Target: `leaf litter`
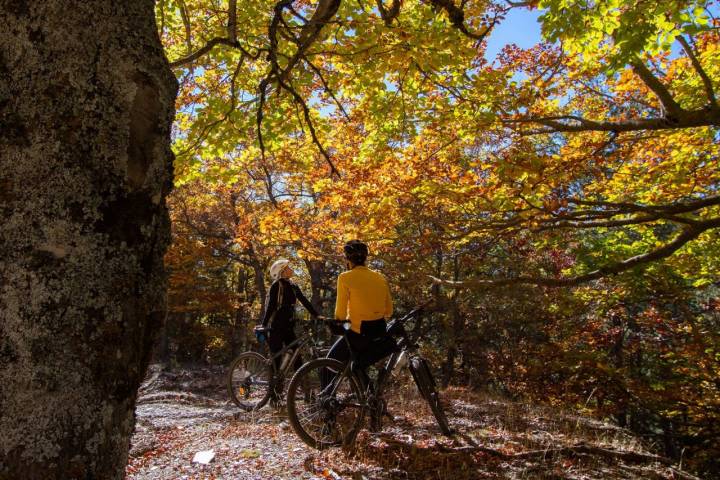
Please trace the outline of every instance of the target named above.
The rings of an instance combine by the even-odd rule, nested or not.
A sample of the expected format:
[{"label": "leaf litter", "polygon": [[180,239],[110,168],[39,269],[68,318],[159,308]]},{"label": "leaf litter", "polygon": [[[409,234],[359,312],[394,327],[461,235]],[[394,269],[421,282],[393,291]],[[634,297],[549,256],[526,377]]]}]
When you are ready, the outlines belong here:
[{"label": "leaf litter", "polygon": [[[359,435],[353,452],[336,449],[318,451],[305,446],[293,432],[283,411],[266,408],[254,413],[242,412],[226,399],[221,369],[194,368],[165,375],[158,366],[153,366],[141,391],[137,407],[137,424],[132,440],[126,475],[129,480],[204,479],[274,480],[279,479],[332,480],[378,480],[395,479],[426,480],[525,479],[695,479],[664,458],[653,455],[641,441],[626,430],[571,412],[514,402],[458,388],[451,388],[442,393],[451,426],[458,432],[453,438],[442,437],[429,410],[411,385],[400,386],[390,393],[389,411],[396,419],[384,424],[382,433],[372,434],[365,430]],[[211,458],[205,462],[194,461],[201,452]]]}]

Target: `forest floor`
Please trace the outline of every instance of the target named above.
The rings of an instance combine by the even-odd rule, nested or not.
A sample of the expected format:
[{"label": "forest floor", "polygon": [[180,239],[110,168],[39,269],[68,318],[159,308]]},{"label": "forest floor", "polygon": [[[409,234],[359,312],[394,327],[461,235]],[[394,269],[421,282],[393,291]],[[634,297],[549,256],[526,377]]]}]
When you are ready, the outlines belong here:
[{"label": "forest floor", "polygon": [[[363,431],[358,437],[355,451],[351,453],[338,449],[320,452],[305,446],[293,432],[283,411],[267,407],[255,413],[240,412],[227,398],[222,368],[200,368],[166,371],[153,364],[141,389],[137,407],[137,427],[132,439],[127,478],[134,480],[167,479],[306,479],[328,480],[415,479],[455,480],[490,479],[696,479],[665,460],[649,452],[647,446],[626,430],[580,415],[539,406],[507,401],[461,389],[448,389],[442,393],[451,426],[458,432],[453,439],[441,435],[428,407],[417,394],[407,378],[399,378],[397,390],[388,408],[395,421],[383,427],[383,434],[373,435]],[[214,457],[208,464],[192,463],[196,452],[212,450]]]}]

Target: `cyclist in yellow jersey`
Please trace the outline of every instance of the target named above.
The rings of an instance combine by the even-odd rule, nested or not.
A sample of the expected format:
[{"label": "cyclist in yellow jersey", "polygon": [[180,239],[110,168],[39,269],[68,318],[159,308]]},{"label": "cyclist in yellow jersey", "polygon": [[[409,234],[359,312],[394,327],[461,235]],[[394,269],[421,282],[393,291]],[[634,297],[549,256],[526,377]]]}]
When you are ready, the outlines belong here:
[{"label": "cyclist in yellow jersey", "polygon": [[[388,283],[383,275],[364,266],[369,252],[367,246],[359,240],[352,240],[343,247],[347,263],[348,271],[338,276],[335,318],[341,321],[349,320],[351,328],[347,336],[353,350],[357,354],[359,366],[364,368],[390,354],[396,347],[394,340],[386,332],[387,320],[392,315],[393,307]],[[332,358],[345,362],[350,357],[347,343],[341,338],[333,346],[328,354],[328,358]]]}]

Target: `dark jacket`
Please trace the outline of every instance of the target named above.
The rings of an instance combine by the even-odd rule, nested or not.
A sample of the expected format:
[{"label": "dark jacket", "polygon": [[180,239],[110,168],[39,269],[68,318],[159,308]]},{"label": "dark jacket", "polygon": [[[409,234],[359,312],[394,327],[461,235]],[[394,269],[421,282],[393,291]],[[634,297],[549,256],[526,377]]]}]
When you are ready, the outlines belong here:
[{"label": "dark jacket", "polygon": [[262,322],[263,327],[282,328],[291,326],[293,319],[295,305],[298,299],[313,317],[318,315],[312,305],[303,294],[298,286],[286,279],[279,279],[272,284],[266,300],[265,310]]}]

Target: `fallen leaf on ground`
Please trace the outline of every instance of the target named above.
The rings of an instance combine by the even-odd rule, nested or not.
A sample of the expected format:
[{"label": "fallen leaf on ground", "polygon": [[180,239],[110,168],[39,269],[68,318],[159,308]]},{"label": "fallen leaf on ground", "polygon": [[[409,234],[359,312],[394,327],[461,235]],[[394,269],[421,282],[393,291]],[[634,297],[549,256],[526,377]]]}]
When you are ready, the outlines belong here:
[{"label": "fallen leaf on ground", "polygon": [[262,453],[258,450],[254,449],[244,449],[240,451],[240,457],[245,458],[258,458],[261,454]]}]

